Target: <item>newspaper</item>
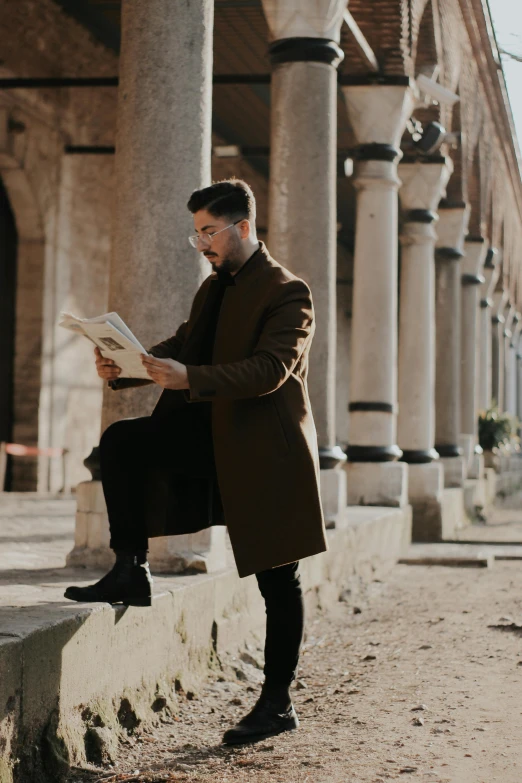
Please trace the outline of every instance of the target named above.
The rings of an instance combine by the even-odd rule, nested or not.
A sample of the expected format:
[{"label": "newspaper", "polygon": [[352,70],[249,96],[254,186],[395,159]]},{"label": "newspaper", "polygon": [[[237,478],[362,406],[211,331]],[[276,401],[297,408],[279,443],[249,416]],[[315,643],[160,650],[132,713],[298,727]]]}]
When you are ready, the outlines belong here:
[{"label": "newspaper", "polygon": [[112,359],[122,369],[119,378],[128,378],[151,379],[142,364],[140,354],[148,354],[140,343],[117,313],[113,312],[88,319],[79,318],[69,313],[61,312],[59,325],[75,333],[84,335],[94,343],[100,350],[103,357]]}]

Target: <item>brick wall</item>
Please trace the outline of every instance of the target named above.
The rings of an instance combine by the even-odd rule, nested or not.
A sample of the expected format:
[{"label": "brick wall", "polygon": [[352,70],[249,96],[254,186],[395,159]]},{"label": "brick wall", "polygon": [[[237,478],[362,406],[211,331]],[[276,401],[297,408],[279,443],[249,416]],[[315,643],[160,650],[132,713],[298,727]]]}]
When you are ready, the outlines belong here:
[{"label": "brick wall", "polygon": [[[350,11],[375,53],[384,74],[389,75],[413,75],[413,63],[411,55],[411,28],[409,2],[405,0],[350,0]],[[342,65],[342,70],[348,73],[367,74],[367,67],[360,55],[356,46],[352,43],[348,33],[344,29],[342,35],[346,53],[345,59]]]}]

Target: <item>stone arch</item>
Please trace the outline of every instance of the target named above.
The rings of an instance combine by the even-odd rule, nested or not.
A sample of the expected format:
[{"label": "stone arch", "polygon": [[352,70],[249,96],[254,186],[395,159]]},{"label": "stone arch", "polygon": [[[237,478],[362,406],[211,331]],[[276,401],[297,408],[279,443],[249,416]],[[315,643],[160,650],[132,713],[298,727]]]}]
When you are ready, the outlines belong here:
[{"label": "stone arch", "polygon": [[[0,176],[7,195],[14,218],[18,240],[17,246],[14,333],[13,410],[12,439],[16,442],[28,445],[37,445],[39,441],[39,416],[41,381],[45,237],[41,212],[24,165],[26,150],[26,136],[24,123],[16,121],[7,109],[1,109],[0,114]],[[20,491],[37,490],[38,460],[31,458],[24,458],[13,462],[11,488]]]}]

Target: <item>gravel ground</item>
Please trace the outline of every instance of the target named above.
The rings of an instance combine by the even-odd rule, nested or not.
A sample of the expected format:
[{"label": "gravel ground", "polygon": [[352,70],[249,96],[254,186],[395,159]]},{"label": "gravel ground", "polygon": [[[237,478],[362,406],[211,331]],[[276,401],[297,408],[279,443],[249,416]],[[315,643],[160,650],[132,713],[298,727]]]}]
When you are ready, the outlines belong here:
[{"label": "gravel ground", "polygon": [[[521,783],[522,773],[522,562],[498,562],[488,569],[397,565],[385,583],[372,583],[356,614],[352,603],[340,602],[335,610],[309,624],[300,673],[300,688],[294,691],[294,702],[301,721],[300,730],[253,745],[230,749],[219,744],[224,730],[238,720],[256,700],[261,673],[253,664],[262,660],[260,649],[251,643],[240,665],[243,679],[237,679],[238,661],[230,657],[222,661],[222,673],[217,682],[215,672],[199,694],[180,694],[178,714],[161,716],[156,727],[146,732],[136,727],[110,766],[73,771],[67,783],[123,782],[252,783],[383,783],[389,780],[422,781],[446,783]],[[489,536],[484,525],[469,538],[522,541],[522,511],[505,508],[492,516]]]}]

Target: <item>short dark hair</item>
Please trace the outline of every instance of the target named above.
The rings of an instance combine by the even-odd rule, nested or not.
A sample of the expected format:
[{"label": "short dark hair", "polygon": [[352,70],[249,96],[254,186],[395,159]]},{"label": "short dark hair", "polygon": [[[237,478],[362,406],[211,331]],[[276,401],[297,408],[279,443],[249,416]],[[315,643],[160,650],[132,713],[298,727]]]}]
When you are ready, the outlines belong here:
[{"label": "short dark hair", "polygon": [[231,220],[247,219],[255,225],[256,215],[256,201],[251,188],[245,181],[233,178],[216,182],[209,186],[193,192],[188,202],[187,207],[193,215],[203,208],[215,217],[225,217]]}]

